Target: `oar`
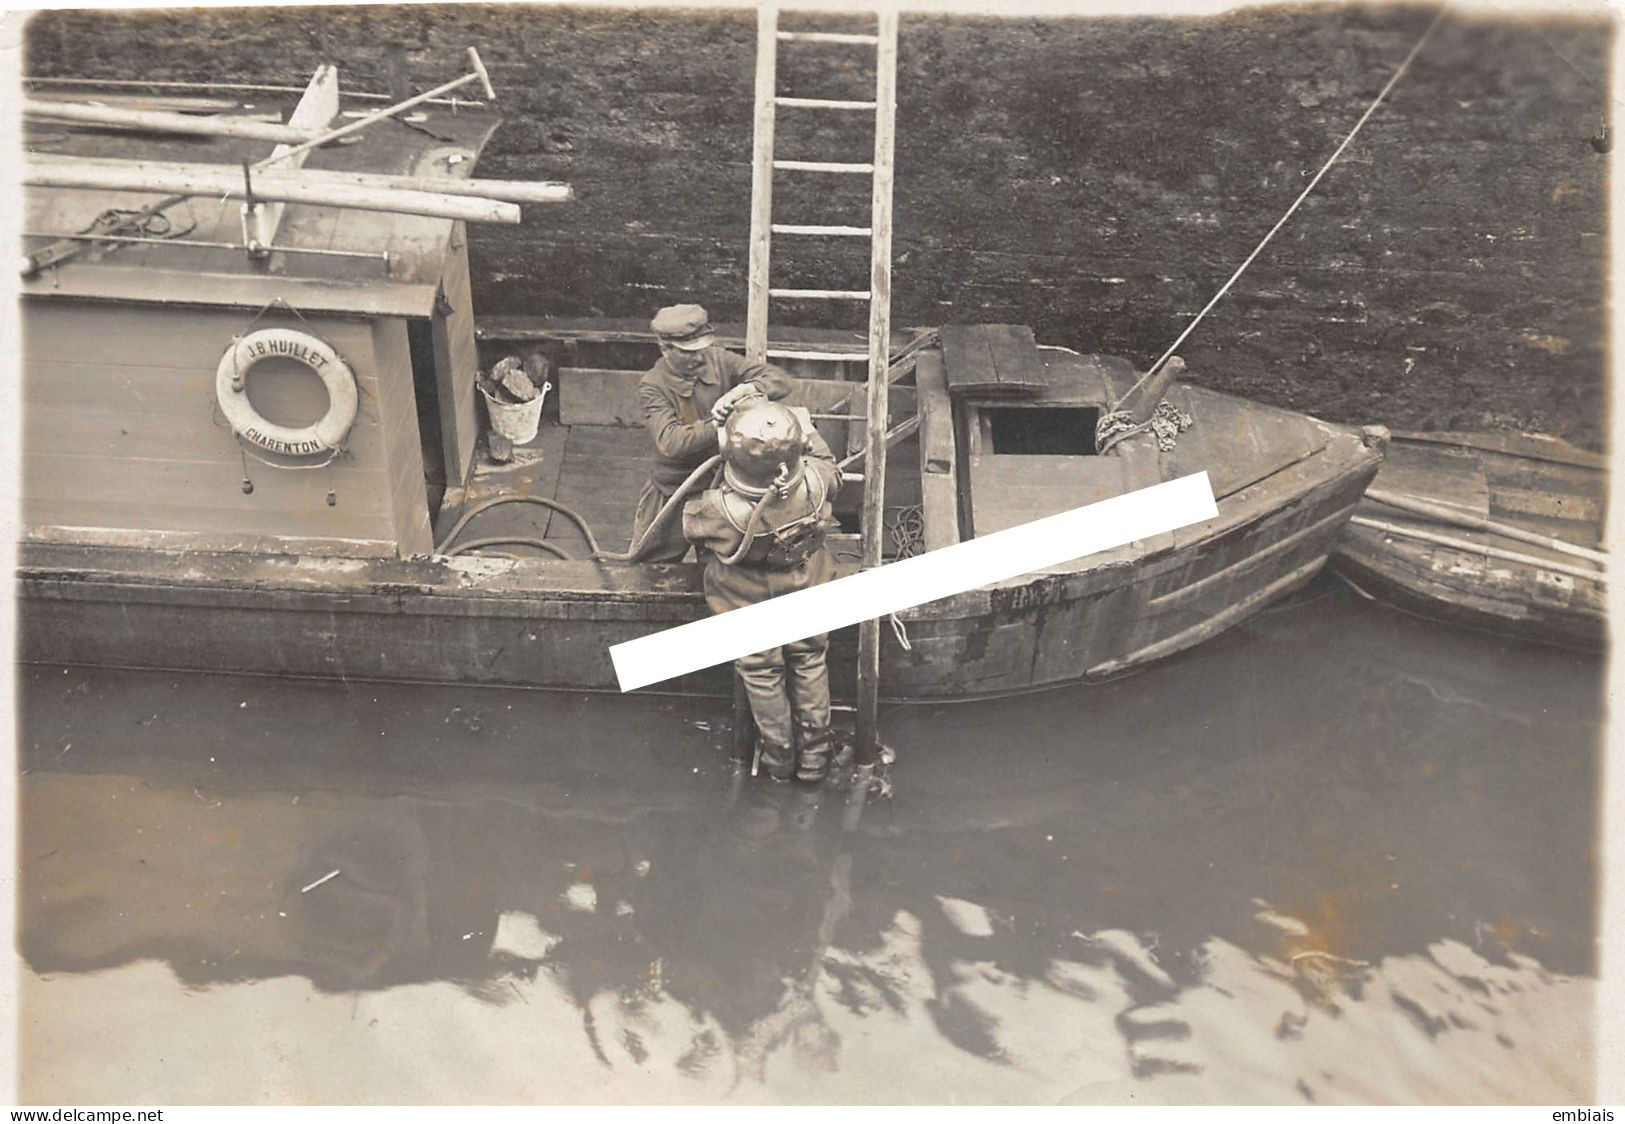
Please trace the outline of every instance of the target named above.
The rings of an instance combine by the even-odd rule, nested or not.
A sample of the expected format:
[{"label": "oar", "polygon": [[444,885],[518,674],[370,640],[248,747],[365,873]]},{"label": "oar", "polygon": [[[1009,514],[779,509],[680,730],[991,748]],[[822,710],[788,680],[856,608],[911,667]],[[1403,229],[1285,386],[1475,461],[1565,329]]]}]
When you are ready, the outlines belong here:
[{"label": "oar", "polygon": [[1366,497],[1387,506],[1436,519],[1444,522],[1484,531],[1606,565],[1608,554],[1522,528],[1435,503],[1413,496],[1372,488],[1365,493]]},{"label": "oar", "polygon": [[1349,520],[1352,524],[1368,527],[1394,536],[1411,538],[1471,553],[1529,566],[1603,584],[1607,582],[1606,572],[1589,570],[1559,562],[1479,544],[1453,536],[1444,535],[1356,515]]}]

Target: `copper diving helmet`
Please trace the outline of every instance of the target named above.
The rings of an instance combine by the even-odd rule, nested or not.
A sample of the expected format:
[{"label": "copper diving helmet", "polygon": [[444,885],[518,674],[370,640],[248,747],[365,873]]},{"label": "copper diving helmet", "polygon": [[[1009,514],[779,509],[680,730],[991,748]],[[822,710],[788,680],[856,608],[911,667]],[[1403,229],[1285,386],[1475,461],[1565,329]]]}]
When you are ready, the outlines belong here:
[{"label": "copper diving helmet", "polygon": [[746,495],[760,496],[769,488],[793,483],[802,473],[801,457],[805,447],[805,438],[799,421],[791,410],[778,402],[761,401],[742,405],[731,412],[725,423],[726,434],[724,479],[729,486]]}]

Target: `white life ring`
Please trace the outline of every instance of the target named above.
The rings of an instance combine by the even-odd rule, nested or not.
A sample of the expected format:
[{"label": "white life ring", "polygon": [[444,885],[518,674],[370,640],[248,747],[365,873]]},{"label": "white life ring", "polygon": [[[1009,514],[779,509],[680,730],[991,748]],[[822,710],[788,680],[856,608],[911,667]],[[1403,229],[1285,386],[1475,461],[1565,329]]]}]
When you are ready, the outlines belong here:
[{"label": "white life ring", "polygon": [[[358,390],[353,372],[333,348],[314,336],[289,329],[271,328],[254,331],[236,340],[224,353],[217,368],[216,391],[218,404],[235,434],[270,452],[298,456],[339,450],[358,412]],[[278,356],[302,364],[322,379],[330,401],[326,414],[312,425],[301,427],[282,426],[263,417],[250,402],[246,389],[248,371],[255,363]]]}]

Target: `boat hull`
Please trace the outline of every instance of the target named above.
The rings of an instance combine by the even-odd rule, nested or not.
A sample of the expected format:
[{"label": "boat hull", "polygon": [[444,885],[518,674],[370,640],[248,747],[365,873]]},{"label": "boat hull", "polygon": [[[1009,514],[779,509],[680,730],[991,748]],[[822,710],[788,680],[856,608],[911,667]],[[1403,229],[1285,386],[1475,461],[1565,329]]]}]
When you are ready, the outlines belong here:
[{"label": "boat hull", "polygon": [[[696,565],[636,566],[526,559],[466,558],[414,561],[164,551],[26,541],[19,555],[20,656],[24,661],[221,672],[616,691],[609,646],[704,616]],[[1332,434],[1322,450],[1220,499],[1219,519],[1058,569],[952,597],[899,614],[910,647],[887,635],[882,660],[882,693],[890,699],[966,700],[1115,677],[1210,638],[1315,576],[1382,456],[1355,432],[1327,427]],[[662,683],[656,690],[722,695],[730,685],[726,667]],[[835,635],[831,655],[836,691],[854,681],[855,638],[849,630]]]},{"label": "boat hull", "polygon": [[[1398,509],[1368,497],[1357,510],[1358,520],[1346,526],[1336,547],[1332,566],[1362,592],[1415,615],[1528,641],[1583,650],[1601,650],[1607,643],[1606,588],[1595,563],[1525,541]],[[1521,435],[1396,435],[1391,456],[1373,487],[1374,496],[1393,491],[1418,495],[1527,532],[1541,533],[1589,548],[1600,546],[1607,471],[1603,459],[1554,440]]]}]

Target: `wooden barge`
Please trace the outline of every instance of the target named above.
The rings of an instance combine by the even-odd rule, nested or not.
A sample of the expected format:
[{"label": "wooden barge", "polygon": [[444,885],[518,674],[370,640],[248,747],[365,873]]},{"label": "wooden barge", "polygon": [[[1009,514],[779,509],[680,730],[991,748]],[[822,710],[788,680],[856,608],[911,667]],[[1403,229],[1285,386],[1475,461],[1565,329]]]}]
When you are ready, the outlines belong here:
[{"label": "wooden barge", "polygon": [[[31,253],[79,231],[91,248],[24,278],[22,539],[18,567],[22,659],[44,662],[612,691],[610,645],[703,616],[698,567],[594,561],[576,524],[555,511],[516,503],[477,516],[464,537],[539,537],[572,559],[511,546],[504,557],[451,554],[443,535],[467,509],[498,494],[527,494],[567,505],[595,530],[600,550],[622,549],[650,454],[631,388],[656,349],[635,325],[486,322],[486,349],[540,350],[553,360],[557,388],[536,436],[503,468],[486,463],[475,383],[478,355],[462,219],[389,213],[291,200],[280,205],[274,246],[233,247],[244,218],[239,203],[194,193],[126,240],[85,237],[111,214],[143,210],[164,192],[30,186],[24,219]],[[1343,427],[1188,385],[1172,385],[1166,399],[1195,420],[1166,450],[1149,431],[1095,454],[1095,424],[1137,380],[1128,361],[1039,346],[1026,328],[964,324],[895,338],[915,348],[889,395],[893,444],[884,494],[890,557],[940,546],[1204,469],[1220,502],[1218,520],[904,612],[886,636],[880,688],[889,699],[965,699],[1110,678],[1202,642],[1313,577],[1380,464],[1386,431]],[[419,121],[361,131],[352,145],[314,148],[307,166],[313,173],[466,178],[496,120],[479,109],[426,106]],[[843,333],[800,332],[793,341],[821,355],[785,363],[834,449],[862,451],[864,340]],[[24,142],[78,158],[207,163],[228,176],[272,143],[261,137],[156,138],[72,127]],[[229,381],[270,425],[308,432],[335,409],[334,384],[312,369],[329,351],[352,376],[358,406],[340,448],[317,452],[252,441],[224,409]],[[291,353],[230,357],[245,338],[268,331],[310,344]],[[848,571],[857,565],[857,496],[843,502],[836,557]],[[832,652],[838,686],[852,683],[855,643],[838,634]],[[725,691],[726,668],[667,683],[679,691]]]},{"label": "wooden barge", "polygon": [[1337,544],[1333,565],[1355,588],[1417,614],[1532,641],[1590,650],[1602,649],[1607,640],[1605,522],[1607,498],[1607,459],[1552,437],[1512,433],[1405,433],[1395,435],[1388,459]]}]

